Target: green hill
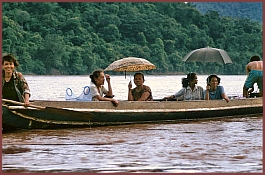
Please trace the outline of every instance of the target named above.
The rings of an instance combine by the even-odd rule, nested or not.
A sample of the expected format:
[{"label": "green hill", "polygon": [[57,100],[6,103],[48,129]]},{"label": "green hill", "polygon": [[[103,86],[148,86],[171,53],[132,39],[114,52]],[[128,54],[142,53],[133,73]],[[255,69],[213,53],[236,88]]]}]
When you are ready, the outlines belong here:
[{"label": "green hill", "polygon": [[[176,2],[167,3],[117,2],[100,2],[96,3],[82,2],[2,2],[2,53],[13,53],[18,59],[20,65],[18,70],[28,74],[88,74],[99,68],[105,69],[113,61],[129,56],[145,58],[156,65],[157,69],[147,72],[154,74],[182,73],[193,72],[200,74],[214,73],[219,74],[244,74],[246,64],[253,55],[262,56],[262,23],[245,18],[222,17],[217,11],[209,11],[203,14],[190,3]],[[190,51],[207,46],[222,49],[228,52],[234,64],[224,65],[217,63],[184,63],[182,60]],[[250,9],[251,13],[256,10]]]},{"label": "green hill", "polygon": [[208,11],[211,10],[216,11],[222,16],[229,16],[237,18],[246,18],[257,21],[262,22],[262,2],[192,2],[192,4],[196,5],[196,8],[201,12],[204,14]]}]

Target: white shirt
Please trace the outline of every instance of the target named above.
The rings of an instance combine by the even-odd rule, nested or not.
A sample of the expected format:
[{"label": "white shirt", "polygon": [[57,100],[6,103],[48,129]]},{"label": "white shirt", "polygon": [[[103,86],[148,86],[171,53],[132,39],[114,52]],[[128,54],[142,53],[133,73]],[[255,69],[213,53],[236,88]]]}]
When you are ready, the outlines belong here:
[{"label": "white shirt", "polygon": [[108,91],[102,84],[99,88],[99,93],[97,88],[96,86],[92,81],[90,84],[90,92],[92,96],[92,101],[100,101],[94,96],[100,95],[98,96],[104,97],[102,96],[108,92]]},{"label": "white shirt", "polygon": [[204,100],[204,91],[202,87],[200,86],[195,85],[193,92],[190,86],[186,87],[188,88],[183,88],[175,94],[174,93],[174,97],[179,99],[180,100]]}]

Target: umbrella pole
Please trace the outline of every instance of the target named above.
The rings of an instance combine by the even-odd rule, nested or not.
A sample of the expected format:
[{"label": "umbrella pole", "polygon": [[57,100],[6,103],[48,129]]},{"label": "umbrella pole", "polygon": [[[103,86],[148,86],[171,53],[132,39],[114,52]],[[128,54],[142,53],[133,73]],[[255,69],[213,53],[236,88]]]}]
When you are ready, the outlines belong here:
[{"label": "umbrella pole", "polygon": [[125,71],[125,80],[126,78],[126,69]]}]

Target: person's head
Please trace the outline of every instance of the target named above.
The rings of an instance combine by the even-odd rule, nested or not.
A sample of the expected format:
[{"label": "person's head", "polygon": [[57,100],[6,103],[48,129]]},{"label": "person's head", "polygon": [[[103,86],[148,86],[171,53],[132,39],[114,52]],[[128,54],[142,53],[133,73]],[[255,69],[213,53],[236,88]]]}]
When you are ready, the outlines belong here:
[{"label": "person's head", "polygon": [[10,72],[10,73],[14,71],[14,69],[18,67],[19,65],[18,61],[17,60],[14,56],[15,55],[9,54],[5,54],[7,55],[3,55],[2,60],[2,68],[6,73]]},{"label": "person's head", "polygon": [[104,71],[101,69],[94,71],[92,75],[90,75],[91,80],[94,84],[98,86],[103,85],[104,85],[105,78]]},{"label": "person's head", "polygon": [[144,75],[142,73],[138,72],[134,74],[134,82],[136,86],[142,86],[145,80],[144,79]]},{"label": "person's head", "polygon": [[188,75],[187,73],[187,78],[189,82],[189,85],[196,84],[198,83],[197,77],[196,73],[189,73]]},{"label": "person's head", "polygon": [[250,59],[250,62],[255,61],[260,61],[260,57],[255,55],[256,56],[252,56]]},{"label": "person's head", "polygon": [[188,78],[182,78],[182,87],[186,88],[189,84],[189,82]]},{"label": "person's head", "polygon": [[212,87],[216,86],[220,84],[220,80],[221,80],[217,75],[213,74],[214,75],[209,75],[207,79],[206,78],[207,84],[208,84]]}]

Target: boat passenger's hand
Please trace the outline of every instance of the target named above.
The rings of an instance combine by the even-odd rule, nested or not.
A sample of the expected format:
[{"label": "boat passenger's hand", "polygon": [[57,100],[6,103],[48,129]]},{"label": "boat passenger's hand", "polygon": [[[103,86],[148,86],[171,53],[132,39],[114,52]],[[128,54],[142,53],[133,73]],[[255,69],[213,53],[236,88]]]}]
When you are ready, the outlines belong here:
[{"label": "boat passenger's hand", "polygon": [[128,85],[128,88],[129,90],[132,89],[132,82],[130,81]]},{"label": "boat passenger's hand", "polygon": [[170,96],[165,97],[161,100],[166,101],[170,99],[173,99],[175,97],[172,95]]},{"label": "boat passenger's hand", "polygon": [[116,108],[119,104],[120,103],[116,100],[114,99],[111,101]]},{"label": "boat passenger's hand", "polygon": [[209,84],[207,84],[206,89],[207,90],[209,91],[211,87]]},{"label": "boat passenger's hand", "polygon": [[30,106],[30,102],[29,101],[25,101],[24,103],[24,107],[29,107]]},{"label": "boat passenger's hand", "polygon": [[229,98],[226,97],[225,99],[227,103],[229,102]]},{"label": "boat passenger's hand", "polygon": [[110,83],[110,78],[109,74],[105,74],[105,76],[107,83]]},{"label": "boat passenger's hand", "polygon": [[169,97],[166,97],[162,98],[162,101],[166,101],[170,98]]}]

